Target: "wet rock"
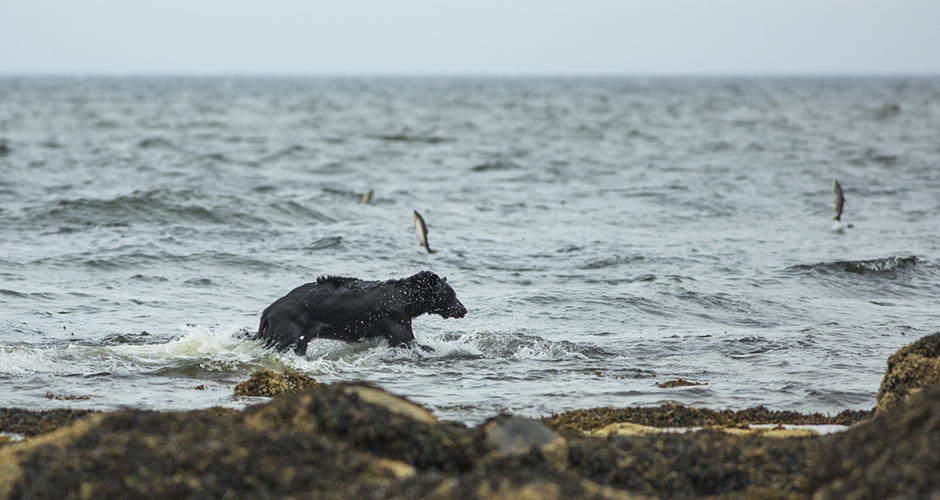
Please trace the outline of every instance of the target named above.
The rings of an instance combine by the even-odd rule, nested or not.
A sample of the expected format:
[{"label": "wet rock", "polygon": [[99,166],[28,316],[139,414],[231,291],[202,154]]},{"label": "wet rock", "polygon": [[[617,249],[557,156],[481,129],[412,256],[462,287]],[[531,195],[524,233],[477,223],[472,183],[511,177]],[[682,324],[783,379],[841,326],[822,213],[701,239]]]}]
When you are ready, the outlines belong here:
[{"label": "wet rock", "polygon": [[95,412],[86,410],[61,409],[41,411],[17,409],[0,409],[0,432],[14,433],[29,437],[35,436],[53,431]]},{"label": "wet rock", "polygon": [[336,384],[291,394],[241,412],[221,408],[185,413],[134,411],[97,414],[39,438],[0,446],[0,498],[279,498],[289,496],[327,498],[381,498],[402,497],[406,483],[420,473],[428,482],[440,481],[440,471],[458,472],[471,469],[479,453],[471,441],[470,430],[463,426],[438,423],[429,412],[419,406],[375,388],[356,384]]},{"label": "wet rock", "polygon": [[[671,432],[675,433],[694,432],[705,429],[700,427],[668,428],[647,426],[626,422],[612,424],[587,433],[592,436],[636,436]],[[718,427],[713,429],[732,435],[759,435],[765,437],[780,438],[816,436],[822,435],[817,429],[800,427],[796,428],[787,428],[779,425],[775,427],[746,428],[724,428]]]},{"label": "wet rock", "polygon": [[246,425],[260,431],[316,435],[343,442],[353,449],[402,462],[420,468],[434,468],[446,471],[457,471],[469,469],[481,452],[472,442],[470,430],[461,425],[450,423],[438,423],[426,410],[406,400],[365,384],[342,383],[323,386],[275,400],[268,404],[251,407],[244,412],[243,420]]},{"label": "wet rock", "polygon": [[373,387],[365,385],[350,385],[344,387],[344,391],[348,394],[354,394],[362,400],[369,403],[381,406],[392,412],[412,419],[421,422],[432,424],[438,423],[438,421],[431,412],[424,408],[411,402],[404,398],[390,394],[383,390]]},{"label": "wet rock", "polygon": [[43,396],[48,399],[53,399],[61,401],[65,401],[86,400],[90,399],[90,396],[84,395],[58,395],[48,392]]},{"label": "wet rock", "polygon": [[611,423],[604,427],[593,430],[587,433],[592,436],[635,436],[660,433],[669,428],[654,427],[627,422]]},{"label": "wet rock", "polygon": [[322,385],[314,379],[295,372],[278,373],[268,370],[260,370],[252,373],[249,380],[239,383],[234,390],[234,396],[252,396],[275,397]]},{"label": "wet rock", "polygon": [[681,378],[675,380],[671,380],[661,383],[655,385],[660,388],[669,388],[689,386],[695,386],[708,385],[707,383],[691,382]]},{"label": "wet rock", "polygon": [[519,500],[566,500],[571,499],[596,500],[654,500],[655,497],[640,496],[602,486],[587,480],[579,480],[569,477],[552,480],[541,479],[518,484],[509,479],[504,479],[498,482],[486,480],[457,482],[457,484],[447,484],[447,489],[434,491],[428,498],[442,499]]},{"label": "wet rock", "polygon": [[239,417],[201,412],[184,414],[140,411],[127,411],[90,417],[71,426],[33,440],[0,447],[0,498],[281,498],[289,496],[327,498],[380,498],[397,496],[401,491],[401,480],[381,461],[320,436],[260,431],[240,423]]},{"label": "wet rock", "polygon": [[479,463],[477,467],[462,474],[448,476],[442,479],[435,476],[421,476],[412,481],[408,492],[410,497],[444,500],[467,500],[528,499],[535,500],[572,499],[637,500],[648,497],[638,496],[632,493],[602,485],[569,472],[560,471],[547,463],[537,448],[525,453],[517,453],[504,456],[490,455]]},{"label": "wet rock", "polygon": [[760,406],[740,411],[702,409],[692,408],[679,405],[663,405],[659,407],[645,408],[636,407],[616,409],[611,408],[579,409],[540,419],[545,423],[565,435],[582,435],[613,424],[626,422],[653,427],[699,427],[746,428],[752,424],[789,424],[812,425],[829,424],[850,425],[870,418],[873,412],[846,410],[835,416],[824,415],[816,413],[806,414],[789,411],[772,411]]},{"label": "wet rock", "polygon": [[924,388],[940,382],[940,332],[924,337],[919,340],[900,349],[888,359],[888,366],[877,396],[877,411],[880,412],[900,406],[906,399]]},{"label": "wet rock", "polygon": [[811,483],[814,491],[813,500],[820,500],[848,498],[863,499],[904,498],[919,499],[940,498],[940,383],[912,394],[906,402],[891,410],[879,411],[877,417],[868,422],[862,423],[835,437],[811,465]]},{"label": "wet rock", "polygon": [[770,439],[756,435],[737,436],[714,430],[704,430],[692,433],[661,433],[607,438],[589,437],[570,439],[569,454],[571,469],[583,478],[605,486],[638,494],[668,498],[724,497],[738,495],[742,498],[805,498],[806,470],[810,456],[821,447],[822,437]]},{"label": "wet rock", "polygon": [[543,423],[528,418],[505,415],[501,415],[485,422],[481,427],[484,434],[486,447],[503,456],[528,453],[534,449],[538,450],[550,466],[558,470],[566,470],[568,461],[566,441]]},{"label": "wet rock", "polygon": [[[54,453],[72,444],[91,430],[101,418],[105,417],[101,414],[93,414],[58,430],[34,439],[0,448],[0,498],[22,498],[30,496],[40,498],[52,498],[52,492],[47,491],[45,495],[34,493],[35,488],[25,487],[24,481],[30,481],[29,472],[34,472],[36,467],[26,462],[37,459],[52,462],[48,458],[50,453]],[[68,492],[62,491],[60,497],[65,497]],[[35,452],[40,449],[40,453]]]},{"label": "wet rock", "polygon": [[[518,498],[594,498],[598,499],[659,498],[763,499],[896,498],[940,498],[940,385],[923,389],[895,410],[886,410],[840,434],[774,439],[742,429],[757,423],[852,423],[869,418],[868,412],[844,412],[835,417],[771,411],[759,407],[741,411],[717,411],[666,405],[656,408],[637,408],[580,410],[539,420],[500,415],[474,428],[437,420],[426,408],[368,384],[344,383],[323,385],[279,397],[240,412],[222,407],[179,414],[142,411],[63,413],[0,410],[0,431],[28,434],[32,438],[0,445],[0,498],[433,498],[443,500]],[[628,435],[588,436],[584,433],[611,425],[649,430]],[[687,433],[653,432],[649,425],[715,427]]]}]

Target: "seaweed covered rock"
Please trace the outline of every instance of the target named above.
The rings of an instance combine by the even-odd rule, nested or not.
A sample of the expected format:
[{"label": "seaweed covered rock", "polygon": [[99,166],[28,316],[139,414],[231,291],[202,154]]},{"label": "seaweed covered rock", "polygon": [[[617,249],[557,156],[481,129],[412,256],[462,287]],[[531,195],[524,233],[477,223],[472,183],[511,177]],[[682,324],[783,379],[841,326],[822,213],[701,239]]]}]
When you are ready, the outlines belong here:
[{"label": "seaweed covered rock", "polygon": [[[384,391],[364,384],[334,384],[291,394],[251,408],[242,413],[217,409],[184,413],[129,411],[95,414],[45,435],[0,447],[0,498],[436,498],[440,499],[557,498],[631,499],[634,494],[604,486],[567,471],[567,443],[537,421],[505,417],[475,430],[456,424],[438,422],[426,409]],[[486,429],[497,434],[492,443],[478,442],[473,437],[486,434]],[[513,446],[518,436],[532,438],[518,446]],[[510,444],[502,453],[497,450],[500,444]]]},{"label": "seaweed covered rock", "polygon": [[565,500],[572,499],[595,500],[654,500],[658,497],[644,496],[598,484],[575,474],[559,471],[547,465],[537,449],[527,453],[504,456],[465,473],[447,477],[423,476],[411,481],[408,490],[409,496],[413,498],[444,500]]},{"label": "seaweed covered rock", "polygon": [[871,421],[860,424],[837,436],[812,465],[811,483],[815,491],[814,500],[851,498],[862,499],[901,498],[940,498],[940,383],[915,393],[901,406],[892,410],[881,412]]},{"label": "seaweed covered rock", "polygon": [[438,423],[430,412],[406,400],[365,384],[340,383],[321,387],[247,409],[243,417],[245,424],[258,430],[294,434],[314,434],[345,442],[354,449],[379,456],[402,461],[410,465],[422,468],[430,467],[448,471],[464,470],[473,466],[473,461],[480,453],[472,444],[470,430],[460,424]]},{"label": "seaweed covered rock", "polygon": [[868,416],[863,412],[845,412],[836,417],[769,411],[760,407],[739,412],[674,407],[583,410],[541,421],[570,431],[566,440],[539,421],[502,414],[472,429],[457,423],[440,422],[424,407],[367,384],[344,383],[321,386],[280,397],[241,412],[220,408],[182,413],[131,411],[92,414],[70,419],[71,424],[26,440],[0,445],[0,498],[434,498],[438,499],[557,498],[634,499],[639,497],[727,499],[929,498],[940,497],[940,386],[922,390],[896,410],[888,411],[841,434],[779,439],[707,429],[692,433],[643,433],[631,436],[587,437],[581,429],[595,429],[607,422],[635,421],[648,425],[741,427],[750,423],[849,423]]},{"label": "seaweed covered rock", "polygon": [[877,396],[877,408],[879,412],[897,407],[913,394],[930,385],[940,383],[940,332],[924,337],[914,343],[904,346],[888,359],[888,366]]},{"label": "seaweed covered rock", "polygon": [[314,379],[295,372],[278,373],[268,370],[259,370],[252,373],[249,379],[238,384],[234,390],[234,396],[253,396],[276,397],[310,388],[322,385]]},{"label": "seaweed covered rock", "polygon": [[672,380],[661,383],[655,384],[660,388],[670,388],[691,386],[695,386],[708,385],[707,383],[691,382],[681,378]]},{"label": "seaweed covered rock", "polygon": [[383,490],[391,496],[400,491],[400,484],[395,471],[373,457],[347,449],[341,444],[318,436],[263,432],[240,424],[237,416],[207,413],[163,413],[144,411],[124,411],[105,415],[100,414],[78,422],[74,425],[30,441],[0,448],[0,498],[266,498],[304,495],[325,498],[363,498]]},{"label": "seaweed covered rock", "polygon": [[719,431],[705,430],[697,433],[661,433],[624,437],[572,439],[569,449],[571,466],[581,477],[602,485],[637,494],[681,499],[718,496],[733,498],[805,498],[806,469],[810,456],[819,449],[822,437],[770,439],[757,435],[730,435]]},{"label": "seaweed covered rock", "polygon": [[441,424],[422,407],[372,387],[354,384],[336,384],[289,395],[242,412],[210,410],[182,413],[127,411],[95,415],[36,439],[0,446],[0,498],[266,498],[291,496],[329,498],[375,498],[402,497],[407,480],[423,470],[430,476],[423,484],[438,488],[436,471],[457,471],[470,469],[479,455],[472,443],[470,429],[456,424]]},{"label": "seaweed covered rock", "polygon": [[845,410],[834,416],[824,415],[818,413],[806,414],[790,411],[773,411],[761,406],[743,410],[717,410],[693,408],[680,405],[663,405],[658,407],[599,408],[575,410],[542,418],[543,422],[566,435],[577,435],[592,432],[615,424],[627,422],[652,427],[701,427],[746,428],[752,424],[793,424],[810,425],[829,424],[850,425],[870,418],[872,412],[865,411]]},{"label": "seaweed covered rock", "polygon": [[0,409],[0,432],[6,432],[20,434],[30,437],[53,431],[59,428],[70,424],[77,420],[95,412],[87,410],[60,409],[49,410]]},{"label": "seaweed covered rock", "polygon": [[509,456],[529,453],[537,449],[540,454],[551,467],[560,471],[566,470],[568,463],[568,449],[566,441],[560,436],[540,421],[527,418],[508,415],[500,415],[486,421],[476,429],[477,441],[485,441],[485,448],[492,450],[499,456]]}]

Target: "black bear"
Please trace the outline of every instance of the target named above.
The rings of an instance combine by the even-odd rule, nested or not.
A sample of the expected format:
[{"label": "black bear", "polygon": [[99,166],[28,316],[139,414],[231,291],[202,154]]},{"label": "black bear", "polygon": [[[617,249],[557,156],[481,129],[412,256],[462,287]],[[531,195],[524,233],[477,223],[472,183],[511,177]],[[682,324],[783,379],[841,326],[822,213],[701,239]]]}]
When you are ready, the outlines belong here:
[{"label": "black bear", "polygon": [[292,349],[299,355],[305,354],[308,342],[315,338],[335,339],[347,341],[358,341],[379,337],[387,339],[390,345],[395,347],[414,346],[415,339],[412,329],[412,319],[422,314],[438,314],[444,318],[462,318],[467,312],[446,280],[429,271],[423,271],[404,279],[383,281],[364,281],[356,278],[329,276],[319,277],[316,282],[301,285],[267,307],[262,314],[257,337],[280,351]]}]

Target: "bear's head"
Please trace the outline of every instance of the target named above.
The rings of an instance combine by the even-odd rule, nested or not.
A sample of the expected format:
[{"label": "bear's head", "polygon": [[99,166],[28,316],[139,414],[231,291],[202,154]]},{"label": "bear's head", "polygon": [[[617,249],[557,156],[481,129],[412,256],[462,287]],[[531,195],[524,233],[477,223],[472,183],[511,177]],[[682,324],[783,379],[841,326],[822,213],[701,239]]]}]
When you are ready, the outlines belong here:
[{"label": "bear's head", "polygon": [[416,289],[417,295],[422,298],[421,313],[438,314],[444,318],[463,318],[468,311],[457,298],[455,292],[451,286],[446,283],[446,278],[442,278],[430,271],[422,271],[408,279]]}]

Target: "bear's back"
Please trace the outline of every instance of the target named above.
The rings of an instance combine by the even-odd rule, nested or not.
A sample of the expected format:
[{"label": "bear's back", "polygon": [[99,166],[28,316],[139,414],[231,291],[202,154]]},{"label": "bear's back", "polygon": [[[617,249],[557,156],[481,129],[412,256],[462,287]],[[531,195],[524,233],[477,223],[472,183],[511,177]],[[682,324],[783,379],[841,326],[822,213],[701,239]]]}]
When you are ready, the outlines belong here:
[{"label": "bear's back", "polygon": [[349,286],[363,282],[357,278],[326,275],[317,277],[316,284],[318,285],[338,287]]}]

